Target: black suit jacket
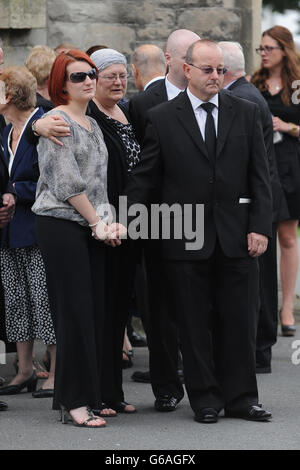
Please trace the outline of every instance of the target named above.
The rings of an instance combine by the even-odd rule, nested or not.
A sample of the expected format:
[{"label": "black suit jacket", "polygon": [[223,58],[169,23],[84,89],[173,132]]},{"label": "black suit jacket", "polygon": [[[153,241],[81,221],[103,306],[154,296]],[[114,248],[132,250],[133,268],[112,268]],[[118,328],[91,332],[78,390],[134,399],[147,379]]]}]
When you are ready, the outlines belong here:
[{"label": "black suit jacket", "polygon": [[165,80],[160,80],[156,85],[156,83],[152,86],[143,92],[139,93],[132,98],[129,103],[129,112],[130,120],[134,128],[135,134],[138,141],[142,145],[145,133],[147,117],[147,111],[155,106],[164,102],[168,101],[167,91],[165,84]]},{"label": "black suit jacket", "polygon": [[[187,238],[163,240],[162,244],[163,256],[168,259],[179,260],[196,260],[209,258],[213,252],[217,237],[225,254],[229,257],[248,257],[247,240],[247,233],[256,232],[271,237],[272,215],[272,201],[268,165],[258,105],[233,96],[230,92],[221,91],[220,96],[216,165],[210,160],[189,99],[186,92],[182,93],[175,99],[149,110],[144,146],[140,163],[130,175],[126,191],[130,203],[149,203],[156,200],[157,190],[160,194],[159,201],[171,205],[175,203],[192,205],[193,223],[196,204],[204,204],[204,247],[196,251],[186,251]],[[240,204],[240,198],[251,198],[251,204]]]},{"label": "black suit jacket", "polygon": [[237,80],[228,88],[234,95],[258,104],[260,111],[263,129],[265,145],[266,147],[269,164],[270,176],[273,201],[273,222],[278,222],[289,218],[289,214],[288,209],[281,185],[278,174],[273,142],[273,126],[272,117],[267,103],[261,94],[255,86],[247,81],[243,76]]}]

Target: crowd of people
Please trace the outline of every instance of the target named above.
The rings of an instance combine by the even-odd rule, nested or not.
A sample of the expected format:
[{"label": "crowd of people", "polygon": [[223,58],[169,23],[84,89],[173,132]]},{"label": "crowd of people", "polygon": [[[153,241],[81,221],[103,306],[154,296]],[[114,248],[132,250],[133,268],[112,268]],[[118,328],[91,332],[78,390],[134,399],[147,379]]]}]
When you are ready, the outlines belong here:
[{"label": "crowd of people", "polygon": [[[300,103],[294,97],[294,84],[300,77],[300,57],[290,31],[280,25],[263,32],[257,52],[261,58],[260,69],[246,77],[244,53],[240,43],[225,41],[218,43],[185,29],[174,31],[168,38],[164,53],[157,45],[145,44],[135,50],[132,57],[132,72],[138,92],[128,101],[126,95],[129,69],[126,56],[104,45],[93,46],[84,52],[69,44],[61,44],[55,51],[46,46],[35,46],[23,65],[1,69],[0,82],[3,92],[0,99],[1,127],[0,183],[1,273],[3,300],[0,337],[9,345],[16,344],[16,377],[0,387],[0,396],[17,394],[25,389],[36,398],[53,397],[53,410],[60,410],[62,423],[72,421],[75,426],[103,428],[107,419],[121,413],[136,413],[135,406],[125,400],[122,384],[122,361],[131,359],[123,347],[133,291],[139,305],[149,350],[149,372],[136,371],[131,378],[138,382],[150,382],[155,397],[154,408],[160,412],[175,411],[184,394],[183,381],[197,423],[216,423],[222,409],[227,417],[266,422],[273,416],[259,404],[256,373],[271,373],[272,346],[276,343],[278,322],[277,261],[277,233],[279,239],[282,298],[280,317],[282,336],[294,336],[296,331],[293,304],[298,265],[297,229],[300,216]],[[118,211],[120,196],[126,196],[129,210],[138,203],[150,208],[155,204],[189,206],[188,223],[198,228],[198,207],[203,207],[203,245],[194,249],[187,249],[186,219],[178,221],[184,229],[179,238],[171,229],[168,236],[132,238]],[[48,371],[40,370],[34,354],[35,340],[42,340],[45,345],[44,363]],[[43,385],[37,391],[37,382],[44,372]],[[179,223],[170,211],[170,225]],[[147,222],[151,233],[154,223],[149,215]],[[6,403],[0,401],[0,410],[7,409]]]}]

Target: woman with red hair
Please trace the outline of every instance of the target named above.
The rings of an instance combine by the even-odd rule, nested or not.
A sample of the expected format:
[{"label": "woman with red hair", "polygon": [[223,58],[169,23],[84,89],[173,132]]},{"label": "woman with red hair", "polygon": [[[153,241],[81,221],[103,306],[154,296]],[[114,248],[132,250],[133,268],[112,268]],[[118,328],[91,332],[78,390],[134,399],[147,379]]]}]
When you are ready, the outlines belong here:
[{"label": "woman with red hair", "polygon": [[104,245],[100,240],[108,239],[113,231],[116,236],[119,228],[115,225],[109,230],[106,224],[107,220],[100,215],[108,211],[107,184],[107,151],[101,130],[94,120],[86,116],[86,110],[88,103],[95,95],[97,75],[96,67],[88,56],[76,49],[59,55],[54,62],[49,81],[49,93],[52,101],[57,107],[47,114],[61,115],[70,127],[70,137],[61,138],[63,145],[59,147],[49,139],[41,137],[38,145],[40,176],[33,210],[37,216],[36,227],[38,240],[45,263],[49,296],[57,340],[57,362],[53,408],[62,410],[62,420],[64,424],[70,417],[76,426],[93,427],[97,428],[105,426],[105,419],[94,415],[91,409],[99,409],[101,402],[101,375],[102,337],[104,310]]},{"label": "woman with red hair", "polygon": [[296,331],[293,314],[294,294],[299,262],[297,231],[300,214],[300,105],[292,98],[295,93],[294,84],[300,77],[300,55],[297,51],[291,32],[287,28],[280,26],[274,26],[263,33],[260,46],[257,50],[261,57],[261,68],[253,75],[252,82],[261,92],[268,104],[273,117],[275,151],[279,175],[286,199],[290,215],[288,220],[280,222],[278,228],[278,233],[281,252],[281,259],[280,264],[282,291],[281,326],[283,336],[294,336]]}]

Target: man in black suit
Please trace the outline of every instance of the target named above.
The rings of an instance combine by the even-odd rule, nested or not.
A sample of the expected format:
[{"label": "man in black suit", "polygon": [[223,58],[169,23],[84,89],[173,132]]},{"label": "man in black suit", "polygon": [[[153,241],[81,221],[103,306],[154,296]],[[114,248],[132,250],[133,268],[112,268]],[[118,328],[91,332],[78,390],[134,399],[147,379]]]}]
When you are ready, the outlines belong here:
[{"label": "man in black suit", "polygon": [[[183,236],[161,240],[168,296],[178,322],[184,366],[185,384],[196,421],[206,423],[217,422],[219,410],[225,408],[225,416],[265,422],[272,416],[259,406],[255,367],[256,318],[258,305],[258,270],[257,257],[265,252],[271,232],[271,220],[272,204],[268,166],[258,106],[220,90],[223,82],[224,64],[221,48],[213,41],[203,40],[195,43],[188,49],[184,71],[189,84],[187,90],[176,98],[149,111],[141,162],[131,174],[126,193],[130,204],[137,202],[150,203],[157,200],[168,205],[177,204],[184,209],[188,205],[190,215],[182,220],[185,226],[190,224],[199,231],[198,207],[204,204],[204,245],[191,247],[185,231]],[[217,330],[219,356],[214,363],[212,333]],[[180,218],[170,215],[170,221],[176,222],[177,229]],[[212,311],[217,312],[218,318],[212,318]]]},{"label": "man in black suit", "polygon": [[245,77],[245,60],[242,47],[240,44],[232,42],[220,42],[219,45],[223,52],[225,67],[227,71],[225,75],[223,87],[231,91],[234,95],[248,100],[258,104],[262,122],[265,144],[268,158],[272,191],[273,205],[273,219],[272,238],[269,242],[268,248],[265,254],[259,258],[260,286],[260,304],[257,337],[256,348],[256,373],[271,373],[271,368],[272,346],[276,343],[277,337],[278,315],[277,258],[277,225],[279,221],[285,220],[289,217],[288,211],[278,175],[277,167],[275,158],[273,140],[273,126],[272,117],[268,105],[257,88],[247,81]]},{"label": "man in black suit", "polygon": [[166,64],[164,52],[158,46],[151,44],[144,44],[140,46],[133,52],[131,65],[133,72],[134,79],[136,87],[139,91],[144,91],[150,87],[159,84],[157,83],[165,78],[166,68]]},{"label": "man in black suit", "polygon": [[[144,315],[143,322],[146,331],[149,350],[149,358],[150,372],[137,371],[132,375],[133,380],[147,382],[150,378],[155,400],[155,408],[159,411],[174,411],[184,394],[182,383],[182,372],[180,377],[178,372],[179,354],[178,330],[175,324],[168,314],[168,307],[164,304],[165,288],[161,273],[162,269],[162,261],[159,247],[160,241],[149,240],[144,243],[145,264],[148,292],[148,312]],[[168,67],[168,74],[164,80],[160,80],[158,84],[152,86],[145,91],[136,95],[130,100],[129,107],[130,116],[137,138],[142,146],[145,131],[147,111],[157,105],[173,98],[183,91],[187,85],[187,81],[183,71],[183,66],[186,52],[189,46],[200,37],[193,32],[188,30],[176,30],[168,37],[165,54]],[[169,335],[164,335],[167,330]]]}]

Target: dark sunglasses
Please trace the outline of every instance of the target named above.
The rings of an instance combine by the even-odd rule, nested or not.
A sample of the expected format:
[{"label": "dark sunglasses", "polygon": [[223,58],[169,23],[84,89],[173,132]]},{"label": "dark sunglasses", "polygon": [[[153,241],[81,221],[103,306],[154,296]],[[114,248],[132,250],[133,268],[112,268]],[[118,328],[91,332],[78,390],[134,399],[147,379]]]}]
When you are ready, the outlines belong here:
[{"label": "dark sunglasses", "polygon": [[92,80],[93,80],[97,79],[98,73],[98,71],[94,68],[93,68],[88,72],[79,72],[71,73],[69,79],[72,83],[78,83],[83,82],[87,79],[85,78],[88,77]]},{"label": "dark sunglasses", "polygon": [[212,74],[216,69],[218,75],[226,75],[224,74],[228,71],[226,70],[228,69],[219,67],[220,68],[215,68],[207,66],[197,66],[191,63],[187,65],[189,65],[194,67],[200,70],[204,73],[208,75],[208,74]]}]

